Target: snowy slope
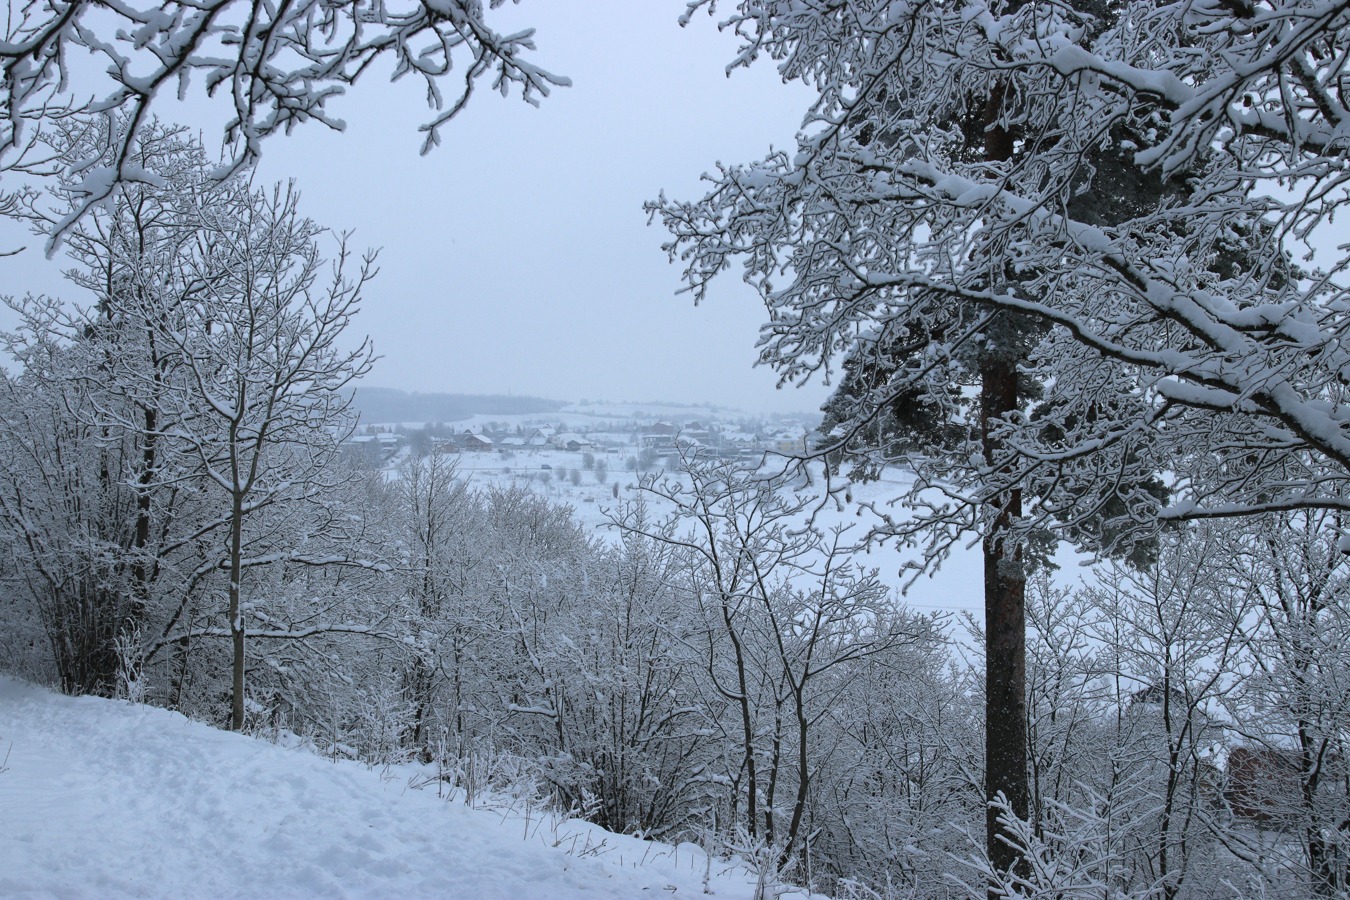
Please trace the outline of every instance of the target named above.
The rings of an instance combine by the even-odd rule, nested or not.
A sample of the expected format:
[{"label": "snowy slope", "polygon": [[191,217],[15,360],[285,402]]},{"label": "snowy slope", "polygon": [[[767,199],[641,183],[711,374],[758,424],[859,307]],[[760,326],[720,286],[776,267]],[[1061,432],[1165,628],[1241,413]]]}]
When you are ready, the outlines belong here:
[{"label": "snowy slope", "polygon": [[[701,897],[706,857],[691,844],[674,848],[607,833],[576,821],[562,823],[518,810],[473,809],[409,787],[406,778],[209,728],[166,710],[93,698],[71,698],[0,676],[0,897],[413,897],[566,900],[573,898]],[[711,889],[721,900],[750,900],[754,885],[749,873],[714,862]]]}]

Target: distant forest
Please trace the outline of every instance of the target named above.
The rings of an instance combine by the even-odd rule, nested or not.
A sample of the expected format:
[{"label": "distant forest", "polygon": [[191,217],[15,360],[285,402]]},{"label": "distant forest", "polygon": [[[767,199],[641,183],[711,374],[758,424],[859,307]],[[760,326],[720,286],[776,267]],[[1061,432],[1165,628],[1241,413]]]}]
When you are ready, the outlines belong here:
[{"label": "distant forest", "polygon": [[477,414],[523,414],[556,412],[564,406],[562,402],[530,396],[429,393],[410,393],[397,389],[363,386],[355,391],[353,406],[359,413],[362,424],[413,422],[450,422],[463,420]]}]

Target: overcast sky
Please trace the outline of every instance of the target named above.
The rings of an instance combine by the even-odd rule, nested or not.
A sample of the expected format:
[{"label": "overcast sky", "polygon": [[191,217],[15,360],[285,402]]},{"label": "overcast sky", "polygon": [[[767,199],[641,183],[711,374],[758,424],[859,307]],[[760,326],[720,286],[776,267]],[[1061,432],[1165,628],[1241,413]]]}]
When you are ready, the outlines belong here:
[{"label": "overcast sky", "polygon": [[[663,190],[680,199],[702,195],[698,176],[719,161],[750,161],[772,146],[789,146],[807,101],[801,86],[784,86],[770,63],[725,75],[737,43],[704,14],[682,30],[680,0],[530,0],[495,11],[491,22],[498,31],[535,26],[538,63],[573,80],[536,107],[480,89],[464,113],[444,130],[442,146],[421,158],[419,125],[430,117],[419,84],[372,79],[357,85],[335,110],[349,123],[345,134],[312,125],[266,143],[259,175],[266,182],[295,178],[303,194],[302,212],[334,230],[352,230],[357,247],[381,247],[380,271],[357,322],[382,357],[366,383],[419,391],[528,393],[559,399],[712,401],[753,411],[817,410],[828,390],[818,385],[777,390],[773,371],[752,366],[764,307],[732,271],[700,308],[678,291],[680,274],[660,249],[666,231],[647,224],[641,204]],[[1,261],[6,292],[72,290],[56,281],[35,240],[27,251]],[[210,115],[163,104],[157,113],[204,127]]]}]

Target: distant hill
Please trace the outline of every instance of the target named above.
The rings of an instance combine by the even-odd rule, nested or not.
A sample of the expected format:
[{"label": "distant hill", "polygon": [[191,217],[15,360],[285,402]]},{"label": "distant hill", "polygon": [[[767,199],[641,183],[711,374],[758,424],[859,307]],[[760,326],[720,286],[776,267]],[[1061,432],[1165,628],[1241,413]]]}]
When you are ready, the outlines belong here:
[{"label": "distant hill", "polygon": [[367,424],[408,422],[445,423],[463,420],[475,415],[542,414],[556,412],[565,405],[560,402],[543,398],[524,396],[459,394],[439,393],[411,393],[396,389],[363,386],[355,390],[353,406],[360,414],[362,422]]}]

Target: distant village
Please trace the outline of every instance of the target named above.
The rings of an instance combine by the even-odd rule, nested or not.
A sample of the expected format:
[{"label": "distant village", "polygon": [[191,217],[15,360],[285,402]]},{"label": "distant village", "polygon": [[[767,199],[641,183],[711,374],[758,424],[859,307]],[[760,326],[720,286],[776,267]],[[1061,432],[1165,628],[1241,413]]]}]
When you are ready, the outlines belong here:
[{"label": "distant village", "polygon": [[344,453],[356,464],[372,468],[389,465],[405,450],[418,457],[428,454],[494,454],[507,458],[538,451],[563,451],[609,456],[611,469],[647,470],[682,451],[729,460],[759,461],[766,454],[799,455],[811,439],[813,423],[785,416],[771,421],[741,419],[724,422],[704,415],[700,418],[574,415],[565,412],[552,416],[533,416],[524,421],[497,421],[482,415],[464,423],[373,424],[360,426],[343,444]]}]

